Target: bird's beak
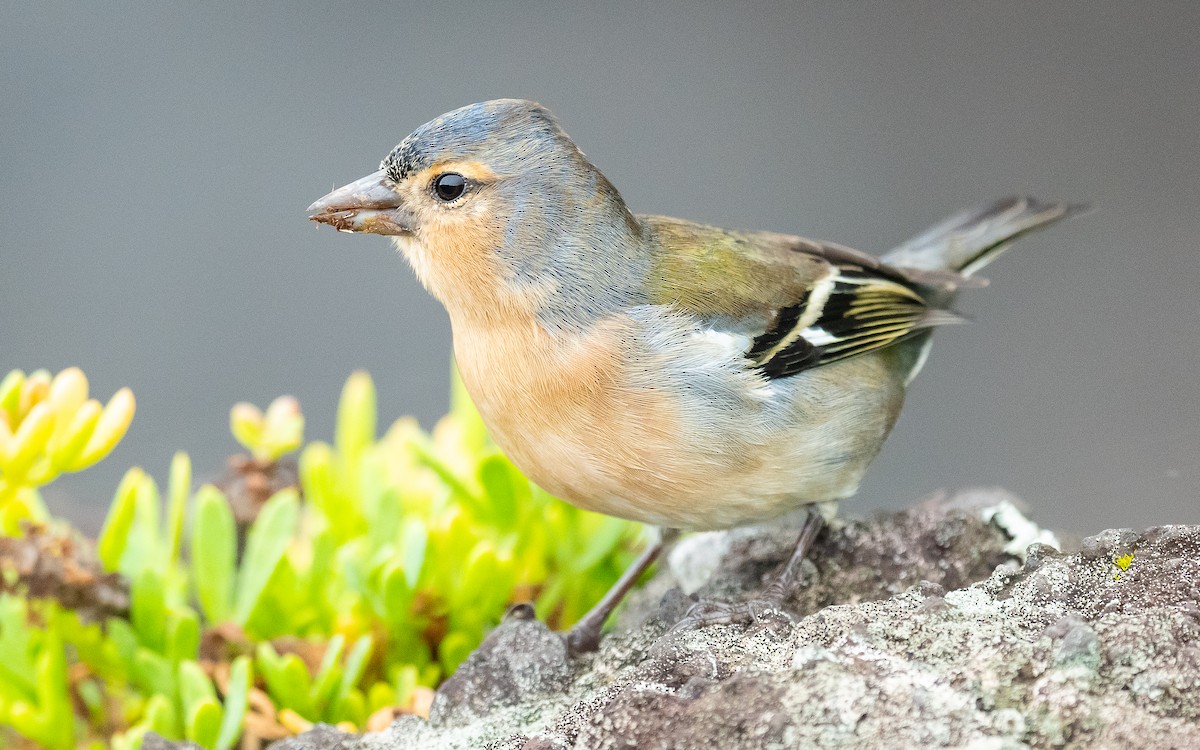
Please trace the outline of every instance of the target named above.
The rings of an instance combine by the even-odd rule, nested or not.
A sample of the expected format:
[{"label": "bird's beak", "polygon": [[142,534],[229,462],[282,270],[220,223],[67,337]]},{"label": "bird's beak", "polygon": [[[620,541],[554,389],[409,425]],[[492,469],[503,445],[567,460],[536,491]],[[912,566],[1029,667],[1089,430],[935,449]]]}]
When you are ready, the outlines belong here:
[{"label": "bird's beak", "polygon": [[334,190],[308,207],[311,220],[329,225],[340,231],[370,233],[385,235],[400,235],[412,233],[413,221],[400,196],[390,186],[383,170],[379,170],[363,178]]}]

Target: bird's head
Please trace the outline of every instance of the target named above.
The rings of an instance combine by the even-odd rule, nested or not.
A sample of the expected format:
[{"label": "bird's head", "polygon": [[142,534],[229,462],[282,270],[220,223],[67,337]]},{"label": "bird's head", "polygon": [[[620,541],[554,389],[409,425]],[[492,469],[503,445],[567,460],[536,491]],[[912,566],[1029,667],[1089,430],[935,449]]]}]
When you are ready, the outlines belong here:
[{"label": "bird's head", "polygon": [[641,229],[611,184],[582,154],[547,109],[531,101],[505,99],[474,104],[449,112],[416,129],[387,155],[377,171],[333,191],[310,206],[311,219],[343,231],[380,234],[392,237],[428,289],[445,304],[453,317],[458,313],[495,314],[494,306],[521,307],[540,315],[548,308],[576,305],[584,300],[560,298],[590,294],[596,286],[608,282],[605,255],[626,255]]}]

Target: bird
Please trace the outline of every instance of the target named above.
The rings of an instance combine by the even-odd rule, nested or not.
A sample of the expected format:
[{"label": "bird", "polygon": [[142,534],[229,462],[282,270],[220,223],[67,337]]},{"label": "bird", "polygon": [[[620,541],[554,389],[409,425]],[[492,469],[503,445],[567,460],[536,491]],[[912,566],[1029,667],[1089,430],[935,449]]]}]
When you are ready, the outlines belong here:
[{"label": "bird", "polygon": [[[676,531],[725,529],[791,517],[817,504],[851,498],[896,421],[908,386],[926,361],[934,329],[965,320],[950,308],[958,291],[986,283],[975,274],[1019,237],[1083,210],[1084,206],[1012,196],[953,216],[880,257],[830,242],[771,232],[727,229],[670,217],[632,213],[613,184],[580,150],[548,109],[533,101],[500,98],[455,109],[417,128],[388,153],[377,170],[330,193],[309,206],[310,219],[342,231],[387,235],[449,316],[458,371],[494,441],[529,479],[550,493],[582,508],[664,528],[607,595],[566,636],[573,652],[596,648],[604,621]],[[820,528],[820,514],[808,512],[794,551],[761,599],[777,606],[797,578],[800,563]]]}]

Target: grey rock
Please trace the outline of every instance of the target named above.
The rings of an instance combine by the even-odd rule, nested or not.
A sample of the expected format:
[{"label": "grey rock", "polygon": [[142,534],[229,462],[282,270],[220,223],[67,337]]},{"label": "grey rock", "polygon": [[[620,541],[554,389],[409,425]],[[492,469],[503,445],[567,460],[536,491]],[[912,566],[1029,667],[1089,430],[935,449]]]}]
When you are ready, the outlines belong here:
[{"label": "grey rock", "polygon": [[453,726],[462,725],[487,714],[497,707],[534,701],[545,695],[562,694],[567,689],[572,672],[564,640],[533,617],[532,608],[527,605],[520,605],[512,609],[503,621],[440,688],[431,707],[430,723],[436,726]]},{"label": "grey rock", "polygon": [[[319,724],[312,729],[296,737],[288,738],[272,744],[272,750],[348,750],[355,745],[358,737],[343,732],[332,726],[323,724]],[[142,750],[147,750],[144,745]]]},{"label": "grey rock", "polygon": [[[557,637],[532,620],[506,620],[440,691],[431,721],[405,716],[385,732],[356,739],[347,748],[390,750],[403,748],[545,750],[951,747],[985,749],[1071,747],[1200,748],[1200,526],[1108,531],[1082,541],[1078,553],[1061,553],[1012,509],[1020,506],[1001,493],[976,491],[931,500],[905,512],[836,522],[817,539],[803,587],[788,603],[790,617],[680,631],[671,629],[694,600],[681,594],[668,564],[630,603],[597,654],[571,662]],[[762,529],[708,537],[676,560],[692,560],[705,575],[682,575],[699,596],[728,600],[752,595],[790,550],[790,532]],[[1039,540],[1019,565],[1013,536]],[[328,747],[300,737],[288,749]],[[722,556],[719,566],[703,561],[703,548]]]},{"label": "grey rock", "polygon": [[171,741],[166,739],[151,730],[144,735],[141,746],[142,750],[202,750],[201,746],[195,743],[179,741]]}]

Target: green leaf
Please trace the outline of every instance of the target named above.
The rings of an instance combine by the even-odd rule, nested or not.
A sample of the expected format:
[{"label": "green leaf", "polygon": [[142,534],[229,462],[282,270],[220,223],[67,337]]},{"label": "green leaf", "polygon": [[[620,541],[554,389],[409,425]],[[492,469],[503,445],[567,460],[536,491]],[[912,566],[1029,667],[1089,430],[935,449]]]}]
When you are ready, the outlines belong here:
[{"label": "green leaf", "polygon": [[299,512],[299,499],[295,490],[287,489],[277,493],[264,504],[247,537],[246,549],[238,579],[233,622],[244,626],[258,603],[268,582],[286,551],[296,528]]},{"label": "green leaf", "polygon": [[235,577],[237,534],[233,513],[221,492],[210,485],[204,485],[197,493],[191,543],[192,578],[201,608],[209,624],[213,625],[226,622],[231,614]]},{"label": "green leaf", "polygon": [[335,438],[335,444],[339,453],[348,461],[356,461],[363,451],[375,441],[377,412],[375,387],[369,374],[364,371],[355,371],[348,379],[343,389],[338,408]]},{"label": "green leaf", "polygon": [[311,557],[307,577],[307,584],[303,588],[312,597],[322,603],[326,602],[322,594],[326,588],[336,581],[334,570],[334,564],[338,550],[337,543],[330,529],[326,528],[316,534],[310,542]]},{"label": "green leaf", "polygon": [[397,699],[397,694],[393,687],[385,682],[374,682],[368,690],[367,697],[367,709],[368,713],[372,713],[382,708],[403,704]]},{"label": "green leaf", "polygon": [[174,696],[177,690],[176,673],[171,664],[165,657],[145,647],[141,647],[136,651],[131,672],[134,683],[141,687],[149,694],[160,694]]},{"label": "green leaf", "polygon": [[166,634],[166,594],[162,571],[152,567],[146,567],[134,578],[131,588],[131,620],[141,642],[146,646],[160,653],[165,652]]},{"label": "green leaf", "polygon": [[409,518],[404,524],[401,540],[401,547],[402,563],[405,575],[405,579],[410,589],[416,589],[425,560],[428,538],[428,532],[425,522],[419,518]]},{"label": "green leaf", "polygon": [[547,583],[538,596],[535,605],[535,611],[538,619],[544,621],[555,611],[563,600],[569,583],[567,577],[560,575],[554,575]]},{"label": "green leaf", "polygon": [[38,698],[44,724],[44,739],[51,747],[69,750],[74,745],[74,719],[68,683],[66,657],[61,640],[56,633],[48,633],[37,662],[36,675]]},{"label": "green leaf", "polygon": [[190,608],[183,608],[168,615],[165,654],[171,661],[176,662],[196,658],[199,650],[200,638],[200,627],[199,618],[195,611]]},{"label": "green leaf", "polygon": [[145,475],[141,469],[134,467],[125,474],[117,490],[111,507],[97,542],[97,553],[105,569],[109,571],[117,571],[128,540],[137,510],[137,490]]},{"label": "green leaf", "polygon": [[443,670],[440,664],[431,662],[423,665],[420,670],[419,684],[427,686],[432,686],[436,685],[440,682],[443,675]]},{"label": "green leaf", "polygon": [[487,519],[491,514],[485,500],[481,497],[459,477],[456,470],[431,451],[429,447],[415,441],[412,446],[416,458],[425,466],[433,471],[454,494],[455,498],[477,519]]},{"label": "green leaf", "polygon": [[486,503],[490,509],[490,520],[502,529],[507,530],[515,527],[519,518],[522,506],[531,500],[529,481],[503,455],[495,454],[484,459],[479,466],[479,479],[487,494]]},{"label": "green leaf", "polygon": [[336,707],[344,701],[363,676],[373,645],[371,636],[364,635],[357,639],[346,659],[338,687],[334,695],[332,703]]},{"label": "green leaf", "polygon": [[199,745],[207,750],[214,750],[217,744],[222,724],[222,709],[216,698],[202,700],[192,706],[187,716],[187,724],[185,728],[186,739]]},{"label": "green leaf", "polygon": [[0,685],[19,694],[21,698],[32,701],[35,696],[35,686],[33,681],[32,642],[33,633],[27,622],[27,603],[16,595],[0,594]]},{"label": "green leaf", "polygon": [[217,696],[213,683],[199,663],[190,660],[180,662],[178,666],[178,680],[180,696],[180,701],[190,724],[192,714],[198,705],[206,701],[216,702]]},{"label": "green leaf", "polygon": [[107,635],[114,648],[115,655],[123,664],[127,673],[132,674],[134,670],[137,654],[140,647],[137,636],[131,624],[125,620],[110,617],[106,624]]},{"label": "green leaf", "polygon": [[305,420],[298,401],[293,396],[279,396],[266,409],[262,440],[258,448],[257,454],[260,459],[276,460],[283,455],[296,449],[302,444]]},{"label": "green leaf", "polygon": [[236,441],[248,452],[257,454],[258,449],[261,444],[265,425],[264,415],[259,408],[251,404],[242,402],[234,405],[230,413],[230,430]]},{"label": "green leaf", "polygon": [[269,694],[280,709],[289,708],[310,721],[315,721],[320,718],[315,714],[310,698],[312,679],[303,661],[295,654],[278,655],[268,641],[259,644],[256,653],[256,662],[267,685]]},{"label": "green leaf", "polygon": [[133,520],[119,566],[120,572],[132,578],[137,576],[145,567],[153,567],[162,570],[166,555],[165,542],[160,524],[160,500],[157,485],[151,476],[142,474],[134,489],[135,507]]},{"label": "green leaf", "polygon": [[336,702],[331,712],[331,720],[335,722],[349,721],[356,726],[362,726],[365,722],[368,715],[365,697],[360,689],[354,688],[347,692],[345,696]]},{"label": "green leaf", "polygon": [[456,588],[450,594],[450,601],[453,612],[465,612],[475,609],[474,604],[490,588],[495,585],[493,574],[497,566],[497,555],[490,542],[481,539],[469,555],[460,572]]},{"label": "green leaf", "polygon": [[[303,585],[292,558],[284,554],[277,565],[244,627],[247,633],[257,640],[268,640],[286,635],[306,632],[306,626],[318,618],[318,610],[322,603],[315,600],[319,592]],[[307,579],[305,583],[311,583],[311,579]]]},{"label": "green leaf", "polygon": [[299,476],[304,495],[307,501],[322,512],[331,523],[336,525],[340,519],[337,513],[336,501],[337,491],[334,463],[334,454],[332,448],[326,443],[315,441],[306,446],[299,456]]},{"label": "green leaf", "polygon": [[463,432],[464,442],[470,451],[482,452],[488,448],[490,441],[487,429],[474,403],[466,389],[456,364],[452,368],[450,395],[450,413],[459,423]]},{"label": "green leaf", "polygon": [[444,637],[438,647],[438,655],[442,666],[447,674],[451,673],[469,656],[478,640],[461,631],[453,631]]},{"label": "green leaf", "polygon": [[147,730],[155,732],[167,739],[176,739],[180,737],[182,732],[178,716],[170,700],[166,695],[156,694],[147,701],[143,723]]},{"label": "green leaf", "polygon": [[567,569],[576,573],[584,573],[611,555],[620,545],[625,534],[629,527],[628,523],[620,519],[612,517],[602,517],[598,528],[588,537],[587,542],[583,550],[577,552],[566,564]]},{"label": "green leaf", "polygon": [[414,691],[420,684],[420,674],[416,666],[410,664],[399,667],[393,679],[396,705],[407,705]]},{"label": "green leaf", "polygon": [[414,595],[413,589],[408,585],[406,572],[401,565],[393,562],[384,566],[382,570],[382,614],[392,628],[396,627],[411,617],[409,608]]},{"label": "green leaf", "polygon": [[101,688],[101,684],[96,679],[86,679],[76,683],[75,688],[77,694],[86,711],[86,719],[92,723],[98,725],[104,723],[107,719],[108,701],[106,692]]},{"label": "green leaf", "polygon": [[229,750],[242,733],[242,722],[247,709],[249,692],[252,685],[252,667],[250,658],[246,656],[238,656],[232,663],[230,674],[228,691],[225,696],[223,715],[218,736],[213,745],[213,750]]},{"label": "green leaf", "polygon": [[319,668],[309,692],[310,701],[316,710],[323,715],[340,681],[340,661],[345,642],[344,637],[338,633],[329,640]]},{"label": "green leaf", "polygon": [[173,457],[169,473],[168,490],[167,534],[168,540],[169,564],[173,566],[179,561],[188,499],[191,491],[192,467],[188,454],[178,451]]},{"label": "green leaf", "polygon": [[371,547],[378,548],[394,543],[398,534],[403,515],[397,510],[402,506],[399,487],[386,485],[388,479],[383,476],[385,469],[364,462],[364,480],[360,491],[363,502],[363,514]]}]

